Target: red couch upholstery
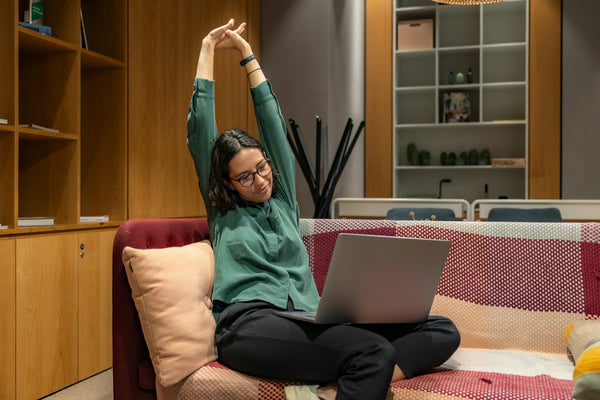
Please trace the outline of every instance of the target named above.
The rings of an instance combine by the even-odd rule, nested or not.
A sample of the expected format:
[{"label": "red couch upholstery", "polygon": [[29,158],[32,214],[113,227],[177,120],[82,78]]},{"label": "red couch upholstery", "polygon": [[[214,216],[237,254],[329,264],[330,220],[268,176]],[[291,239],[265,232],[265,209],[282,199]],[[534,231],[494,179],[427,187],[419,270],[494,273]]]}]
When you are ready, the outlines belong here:
[{"label": "red couch upholstery", "polygon": [[140,220],[130,220],[121,225],[118,230],[113,248],[113,370],[114,400],[135,400],[156,399],[155,384],[155,375],[143,335],[136,308],[131,296],[131,291],[122,261],[122,251],[125,246],[129,246],[140,249],[180,246],[209,238],[209,231],[206,219],[144,219]]}]

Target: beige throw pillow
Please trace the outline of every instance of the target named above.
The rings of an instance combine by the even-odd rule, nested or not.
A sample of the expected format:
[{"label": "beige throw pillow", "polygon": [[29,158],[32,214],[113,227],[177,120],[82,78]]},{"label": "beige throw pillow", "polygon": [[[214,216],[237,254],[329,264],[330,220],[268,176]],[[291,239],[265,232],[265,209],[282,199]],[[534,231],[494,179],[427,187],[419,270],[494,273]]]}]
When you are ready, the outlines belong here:
[{"label": "beige throw pillow", "polygon": [[158,380],[162,386],[170,386],[180,381],[207,363],[216,360],[214,339],[215,323],[211,310],[212,306],[211,297],[214,274],[214,257],[211,245],[207,240],[180,247],[175,247],[160,249],[137,249],[125,247],[122,254],[122,258],[149,352]]}]

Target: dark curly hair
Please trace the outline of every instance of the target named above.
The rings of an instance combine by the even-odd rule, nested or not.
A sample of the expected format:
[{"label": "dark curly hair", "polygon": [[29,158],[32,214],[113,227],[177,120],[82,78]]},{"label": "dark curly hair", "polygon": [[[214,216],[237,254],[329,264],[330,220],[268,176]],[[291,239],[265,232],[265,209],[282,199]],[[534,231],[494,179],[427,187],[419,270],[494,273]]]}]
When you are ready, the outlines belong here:
[{"label": "dark curly hair", "polygon": [[[223,133],[216,141],[212,152],[210,173],[209,178],[209,199],[221,214],[233,209],[238,205],[243,205],[243,201],[240,197],[237,191],[226,184],[230,179],[229,161],[244,148],[255,148],[259,150],[266,156],[266,152],[262,144],[254,138],[245,132],[239,129],[230,129]],[[273,193],[275,193],[277,186],[277,178],[279,174],[273,169],[272,173],[273,179]]]}]

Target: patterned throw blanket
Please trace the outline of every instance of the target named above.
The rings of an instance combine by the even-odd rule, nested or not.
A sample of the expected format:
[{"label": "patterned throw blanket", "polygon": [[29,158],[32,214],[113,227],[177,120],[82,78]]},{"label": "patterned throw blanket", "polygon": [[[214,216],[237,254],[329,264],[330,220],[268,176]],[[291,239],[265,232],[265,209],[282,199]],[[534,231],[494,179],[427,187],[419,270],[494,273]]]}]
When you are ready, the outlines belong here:
[{"label": "patterned throw blanket", "polygon": [[[573,362],[568,357],[563,335],[570,323],[579,320],[600,318],[600,223],[537,223],[408,221],[324,219],[320,220],[302,219],[300,227],[318,289],[322,289],[337,234],[348,232],[452,240],[452,245],[431,313],[450,317],[456,324],[462,336],[461,347],[450,360],[429,374],[391,384],[389,399],[486,400],[545,400],[572,399],[573,385]],[[234,398],[285,399],[285,387],[296,383],[265,380],[247,376],[228,369],[216,361],[202,368],[178,385],[165,389],[165,399],[206,398]]]}]

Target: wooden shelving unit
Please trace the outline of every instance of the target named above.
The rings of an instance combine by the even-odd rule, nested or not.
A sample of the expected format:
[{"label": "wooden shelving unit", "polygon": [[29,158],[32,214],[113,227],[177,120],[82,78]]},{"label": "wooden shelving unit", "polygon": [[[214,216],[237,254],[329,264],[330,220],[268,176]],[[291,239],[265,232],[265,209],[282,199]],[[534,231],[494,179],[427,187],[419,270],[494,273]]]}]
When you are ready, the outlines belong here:
[{"label": "wooden shelving unit", "polygon": [[[19,0],[0,0],[0,50],[3,55],[0,59],[0,117],[8,120],[8,125],[0,125],[0,225],[7,225],[8,229],[0,230],[1,235],[19,234],[18,217],[53,216],[57,226],[78,225],[80,215],[109,215],[111,221],[121,221],[127,218],[126,208],[127,112],[127,2],[116,0],[101,1],[87,0],[46,1],[43,24],[52,27],[52,36],[47,36],[18,25]],[[81,14],[84,20],[88,49],[81,49]],[[52,132],[22,127],[26,124],[35,124],[57,130]]]},{"label": "wooden shelving unit", "polygon": [[[111,290],[112,241],[119,223],[127,218],[127,0],[46,0],[43,24],[53,28],[50,37],[18,25],[21,0],[0,0],[0,117],[9,123],[0,125],[0,224],[8,227],[0,230],[2,290],[0,294],[3,349],[1,353],[0,398],[25,400],[43,397],[112,366],[111,329]],[[18,227],[19,217],[52,216],[55,222],[54,226]],[[83,215],[109,215],[109,223],[78,223]],[[84,19],[88,48],[81,49],[81,14]],[[31,128],[28,123],[52,129],[44,130]]]}]

